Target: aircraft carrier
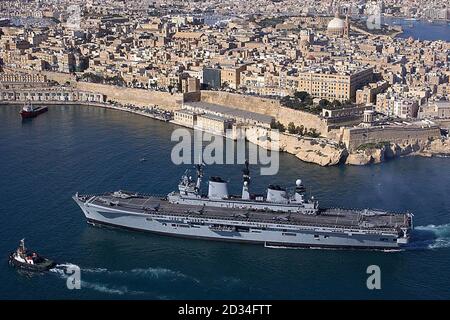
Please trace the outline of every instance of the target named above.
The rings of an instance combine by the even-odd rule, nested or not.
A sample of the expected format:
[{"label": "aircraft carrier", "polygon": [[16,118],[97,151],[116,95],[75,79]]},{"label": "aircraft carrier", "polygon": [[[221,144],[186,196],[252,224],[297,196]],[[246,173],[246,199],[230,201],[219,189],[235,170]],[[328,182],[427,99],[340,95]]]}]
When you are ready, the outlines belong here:
[{"label": "aircraft carrier", "polygon": [[196,165],[197,176],[195,181],[186,170],[178,185],[178,191],[174,191],[165,196],[161,196],[122,191],[118,191],[97,195],[81,195],[77,193],[73,198],[82,210],[88,222],[94,225],[105,225],[126,228],[131,230],[146,231],[164,235],[188,237],[204,239],[259,243],[269,247],[343,248],[388,250],[399,249],[408,244],[413,226],[413,213],[396,213],[370,209],[320,208],[317,200],[306,196],[306,190],[301,180],[297,180],[291,192],[277,185],[269,185],[266,193],[262,195],[250,193],[250,173],[247,162],[243,172],[242,195],[232,195],[228,193],[227,182],[219,177],[210,177],[208,184],[208,194],[202,195],[201,188],[203,173],[203,165]]}]

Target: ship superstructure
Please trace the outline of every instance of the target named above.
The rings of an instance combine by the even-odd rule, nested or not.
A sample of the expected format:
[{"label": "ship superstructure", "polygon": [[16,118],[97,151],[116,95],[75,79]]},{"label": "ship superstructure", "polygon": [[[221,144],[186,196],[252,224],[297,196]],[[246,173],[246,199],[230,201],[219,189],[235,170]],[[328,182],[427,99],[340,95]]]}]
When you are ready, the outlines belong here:
[{"label": "ship superstructure", "polygon": [[371,249],[396,249],[408,244],[414,216],[410,213],[392,213],[379,210],[363,209],[363,210],[331,208],[320,208],[318,201],[311,197],[307,197],[305,187],[300,179],[296,180],[293,192],[288,192],[285,188],[275,185],[269,185],[264,195],[251,193],[250,186],[251,179],[247,161],[243,173],[242,193],[238,195],[229,195],[227,182],[220,177],[214,176],[210,177],[208,183],[208,194],[202,195],[201,187],[204,174],[202,165],[196,165],[197,176],[195,180],[190,176],[188,170],[184,173],[178,185],[178,191],[171,192],[166,196],[149,195],[122,191],[118,191],[101,195],[82,195],[76,194],[73,198],[83,211],[88,222],[92,224],[107,225],[168,235],[208,239],[259,243],[274,247],[362,248]]}]

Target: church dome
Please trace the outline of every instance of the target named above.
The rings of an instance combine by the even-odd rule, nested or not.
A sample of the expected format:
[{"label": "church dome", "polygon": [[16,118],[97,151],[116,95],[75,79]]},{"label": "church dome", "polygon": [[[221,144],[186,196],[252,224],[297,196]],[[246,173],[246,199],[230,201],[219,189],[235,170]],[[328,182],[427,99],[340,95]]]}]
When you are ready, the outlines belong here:
[{"label": "church dome", "polygon": [[345,24],[344,20],[343,20],[338,17],[334,17],[328,24],[327,29],[330,30],[342,30],[345,28]]}]

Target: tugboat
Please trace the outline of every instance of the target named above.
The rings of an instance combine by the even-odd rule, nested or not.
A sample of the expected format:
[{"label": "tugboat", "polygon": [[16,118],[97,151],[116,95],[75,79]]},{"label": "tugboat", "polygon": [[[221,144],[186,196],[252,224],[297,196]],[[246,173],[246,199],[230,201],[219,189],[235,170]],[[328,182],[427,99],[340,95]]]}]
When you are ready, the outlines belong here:
[{"label": "tugboat", "polygon": [[9,257],[9,264],[19,269],[30,271],[35,271],[39,272],[46,271],[53,268],[57,264],[53,261],[39,255],[35,252],[30,252],[26,249],[25,244],[25,239],[21,239],[18,247],[15,252],[11,253]]},{"label": "tugboat", "polygon": [[36,107],[31,104],[32,103],[28,103],[24,105],[20,113],[23,119],[32,118],[33,118],[39,115],[48,111],[48,107],[46,106],[42,106]]}]

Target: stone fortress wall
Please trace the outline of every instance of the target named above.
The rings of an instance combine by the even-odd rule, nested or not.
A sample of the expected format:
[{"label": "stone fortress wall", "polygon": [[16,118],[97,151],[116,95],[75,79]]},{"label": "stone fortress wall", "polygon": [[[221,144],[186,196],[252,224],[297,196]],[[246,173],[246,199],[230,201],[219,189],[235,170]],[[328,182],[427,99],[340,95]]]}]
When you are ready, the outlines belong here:
[{"label": "stone fortress wall", "polygon": [[328,129],[327,122],[316,115],[301,111],[283,107],[278,100],[238,94],[216,91],[201,91],[200,99],[204,102],[218,104],[234,108],[252,112],[261,113],[273,117],[287,127],[290,122],[292,122],[297,126],[303,125],[306,128],[310,129],[314,128],[324,136],[326,136]]},{"label": "stone fortress wall", "polygon": [[132,104],[140,107],[144,107],[153,105],[168,111],[180,110],[183,99],[183,94],[172,94],[168,92],[153,91],[138,89],[118,87],[109,85],[81,82],[76,82],[76,88],[80,90],[97,92],[107,96],[107,100],[115,101],[122,104]]},{"label": "stone fortress wall", "polygon": [[[183,99],[183,94],[172,94],[168,92],[153,91],[121,87],[109,85],[77,81],[75,76],[72,74],[47,71],[38,72],[45,76],[50,81],[54,81],[62,85],[71,85],[75,90],[94,92],[101,94],[107,97],[107,100],[114,101],[124,105],[129,104],[142,107],[153,106],[157,106],[168,111],[173,111],[181,108],[181,106]],[[37,72],[29,70],[19,70],[26,73],[37,74]],[[12,73],[15,70],[11,70]]]},{"label": "stone fortress wall", "polygon": [[409,125],[411,126],[400,126],[392,125],[390,126],[379,126],[363,128],[341,128],[341,140],[350,152],[356,150],[358,146],[370,143],[375,143],[388,142],[403,145],[409,145],[418,144],[422,146],[426,145],[430,140],[439,139],[441,135],[439,127],[431,125],[425,126]]}]

